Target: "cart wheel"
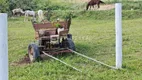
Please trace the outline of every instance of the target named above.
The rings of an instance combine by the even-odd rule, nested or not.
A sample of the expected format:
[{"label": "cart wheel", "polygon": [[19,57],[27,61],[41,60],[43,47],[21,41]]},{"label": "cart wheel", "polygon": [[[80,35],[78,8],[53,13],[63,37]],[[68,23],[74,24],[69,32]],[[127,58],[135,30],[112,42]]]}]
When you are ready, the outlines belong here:
[{"label": "cart wheel", "polygon": [[75,51],[76,49],[75,50],[75,45],[73,41],[71,40],[73,39],[67,38],[67,44],[68,48]]},{"label": "cart wheel", "polygon": [[40,59],[40,53],[37,45],[35,44],[30,44],[28,47],[28,52],[29,58],[31,62],[39,61]]}]

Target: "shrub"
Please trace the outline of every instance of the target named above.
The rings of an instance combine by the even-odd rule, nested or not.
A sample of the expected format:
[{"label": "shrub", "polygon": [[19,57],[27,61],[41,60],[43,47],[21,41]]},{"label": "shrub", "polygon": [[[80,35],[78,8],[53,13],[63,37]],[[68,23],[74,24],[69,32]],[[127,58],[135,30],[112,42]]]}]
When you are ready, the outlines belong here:
[{"label": "shrub", "polygon": [[133,10],[131,9],[136,10],[142,10],[142,1],[123,1],[123,10]]},{"label": "shrub", "polygon": [[9,10],[9,6],[7,1],[5,0],[0,0],[0,13],[7,13]]}]

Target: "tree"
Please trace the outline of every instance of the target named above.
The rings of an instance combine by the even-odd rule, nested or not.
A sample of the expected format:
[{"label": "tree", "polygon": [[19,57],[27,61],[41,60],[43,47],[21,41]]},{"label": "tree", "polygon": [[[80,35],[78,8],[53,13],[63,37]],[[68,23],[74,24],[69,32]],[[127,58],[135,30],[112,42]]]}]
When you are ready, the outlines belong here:
[{"label": "tree", "polygon": [[9,10],[9,6],[7,0],[0,0],[0,13],[7,13]]}]

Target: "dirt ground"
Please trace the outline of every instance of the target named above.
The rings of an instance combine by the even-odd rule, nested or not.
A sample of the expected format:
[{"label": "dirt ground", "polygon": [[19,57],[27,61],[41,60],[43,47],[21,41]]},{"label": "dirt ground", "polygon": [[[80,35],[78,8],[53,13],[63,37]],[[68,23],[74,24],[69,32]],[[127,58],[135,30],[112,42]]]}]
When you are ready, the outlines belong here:
[{"label": "dirt ground", "polygon": [[100,5],[100,8],[96,10],[110,10],[115,8],[115,5],[113,4],[108,4],[106,5]]},{"label": "dirt ground", "polygon": [[17,66],[29,64],[31,63],[29,58],[28,55],[24,55],[26,56],[22,56],[24,57],[18,61],[13,62],[9,65],[16,66]]},{"label": "dirt ground", "polygon": [[[22,56],[24,57],[19,60],[11,63],[10,65],[15,66],[19,66],[26,65],[32,63],[29,58],[28,54],[24,55],[26,56]],[[49,57],[43,54],[40,55],[40,56],[42,60],[48,60],[49,58]]]},{"label": "dirt ground", "polygon": [[[105,5],[100,5],[100,8],[96,7],[98,6],[96,4],[95,7],[93,7],[95,8],[91,7],[91,10],[110,10],[115,8],[115,4],[103,4]],[[89,8],[89,10],[90,10],[90,9]]]}]

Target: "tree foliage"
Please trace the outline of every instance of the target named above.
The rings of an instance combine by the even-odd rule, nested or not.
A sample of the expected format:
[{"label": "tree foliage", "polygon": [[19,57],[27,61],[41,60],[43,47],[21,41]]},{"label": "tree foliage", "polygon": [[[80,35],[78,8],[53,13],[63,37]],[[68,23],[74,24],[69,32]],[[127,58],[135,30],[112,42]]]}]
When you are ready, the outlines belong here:
[{"label": "tree foliage", "polygon": [[50,0],[29,0],[31,1],[27,0],[0,0],[0,12],[9,12],[16,8],[20,8],[26,10],[39,10],[40,9],[45,10],[50,9],[54,10],[61,9],[66,9],[67,8],[65,4],[56,3]]},{"label": "tree foliage", "polygon": [[9,4],[10,11],[11,10],[15,8],[29,9],[34,9],[38,6],[36,5],[38,1],[39,0],[29,0],[31,1],[27,0],[8,0]]},{"label": "tree foliage", "polygon": [[8,11],[9,10],[9,6],[7,1],[5,0],[0,0],[0,13],[4,13]]}]

